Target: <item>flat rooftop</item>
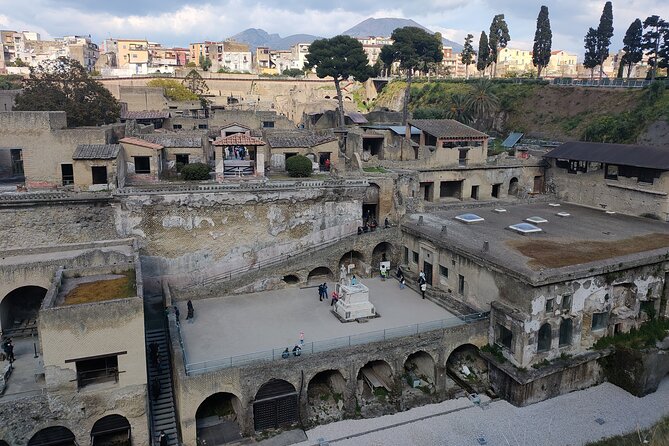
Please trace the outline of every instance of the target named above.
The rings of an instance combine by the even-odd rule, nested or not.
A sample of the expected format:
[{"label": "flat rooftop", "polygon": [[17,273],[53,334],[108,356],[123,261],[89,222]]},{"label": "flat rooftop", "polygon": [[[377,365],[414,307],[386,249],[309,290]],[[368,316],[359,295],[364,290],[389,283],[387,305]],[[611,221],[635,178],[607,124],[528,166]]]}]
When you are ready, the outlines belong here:
[{"label": "flat rooftop", "polygon": [[[421,235],[437,245],[469,257],[493,264],[509,274],[533,283],[542,283],[563,275],[584,272],[592,273],[596,267],[652,259],[669,253],[669,226],[664,222],[614,213],[610,214],[604,211],[561,202],[543,203],[491,205],[473,208],[432,211],[428,214],[414,214],[402,226],[407,232]],[[512,225],[529,222],[525,219],[539,217],[539,223],[531,223],[542,231],[522,234],[508,228]],[[463,214],[474,214],[484,220],[468,223],[455,218]],[[423,225],[418,225],[419,215],[423,215]],[[488,251],[484,250],[484,241],[488,241]],[[441,229],[446,227],[446,235]]]},{"label": "flat rooftop", "polygon": [[[385,281],[375,278],[361,280],[369,288],[370,300],[381,317],[371,319],[364,323],[351,322],[341,323],[331,312],[330,302],[319,302],[317,288],[304,288],[290,287],[279,290],[206,299],[193,301],[195,318],[192,322],[186,321],[186,302],[179,303],[182,336],[188,363],[202,362],[279,348],[292,347],[299,342],[300,331],[304,332],[305,343],[324,340],[450,318],[454,315],[408,288],[400,290],[397,280],[391,279]],[[328,282],[329,295],[334,288],[334,282]]]},{"label": "flat rooftop", "polygon": [[63,277],[62,283],[56,301],[56,306],[63,306],[105,301],[109,300],[129,298],[137,295],[134,269],[122,272],[118,274],[100,274],[88,276],[76,277]]}]

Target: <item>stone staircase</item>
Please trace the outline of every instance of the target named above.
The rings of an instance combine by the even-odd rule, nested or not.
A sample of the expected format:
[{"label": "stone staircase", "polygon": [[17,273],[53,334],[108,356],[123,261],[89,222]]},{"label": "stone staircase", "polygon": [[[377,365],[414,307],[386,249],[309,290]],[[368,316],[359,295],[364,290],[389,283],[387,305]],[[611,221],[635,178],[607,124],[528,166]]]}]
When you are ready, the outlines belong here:
[{"label": "stone staircase", "polygon": [[[146,335],[148,366],[148,377],[152,435],[152,444],[157,446],[159,434],[163,431],[168,435],[168,446],[179,446],[175,409],[175,404],[173,392],[170,358],[168,350],[167,337],[166,333],[164,329],[151,329],[146,331]],[[154,341],[158,344],[158,350],[162,361],[162,365],[159,370],[151,364],[149,349],[149,344]],[[154,402],[152,384],[155,378],[159,380],[161,388],[160,396]]]}]

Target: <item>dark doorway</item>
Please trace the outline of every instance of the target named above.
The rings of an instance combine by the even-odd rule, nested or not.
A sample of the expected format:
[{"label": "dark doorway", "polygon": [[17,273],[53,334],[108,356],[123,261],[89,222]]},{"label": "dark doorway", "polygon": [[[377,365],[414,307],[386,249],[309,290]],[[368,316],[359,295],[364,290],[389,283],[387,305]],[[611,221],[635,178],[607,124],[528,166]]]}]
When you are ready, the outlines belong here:
[{"label": "dark doorway", "polygon": [[518,179],[515,177],[510,180],[509,184],[508,193],[509,196],[515,196],[518,192]]},{"label": "dark doorway", "polygon": [[420,187],[423,191],[423,199],[426,201],[432,201],[432,192],[434,185],[434,183],[430,182],[426,182],[424,183],[420,183]]},{"label": "dark doorway", "polygon": [[25,286],[16,289],[6,295],[0,303],[0,327],[4,335],[19,336],[23,335],[30,336],[36,327],[36,319],[43,299],[46,294],[47,290],[41,287],[35,286]]},{"label": "dark doorway", "polygon": [[479,199],[479,186],[477,185],[475,185],[471,187],[471,198],[477,200]]},{"label": "dark doorway", "polygon": [[91,446],[131,446],[131,426],[128,420],[123,416],[116,414],[112,414],[104,417],[95,422],[91,431]]},{"label": "dark doorway", "polygon": [[559,334],[559,347],[570,345],[572,342],[572,328],[573,324],[571,319],[563,319],[560,325]]},{"label": "dark doorway", "polygon": [[423,271],[425,274],[426,283],[430,285],[434,284],[433,283],[433,266],[432,264],[427,262],[428,261],[424,261],[423,266]]},{"label": "dark doorway", "polygon": [[215,446],[224,444],[230,442],[242,440],[241,428],[239,422],[238,413],[241,413],[241,401],[233,394],[224,392],[220,392],[210,396],[201,403],[197,410],[196,415],[197,444],[205,444],[209,446]]},{"label": "dark doorway", "polygon": [[135,174],[150,174],[150,157],[146,156],[136,156],[132,158],[134,158],[135,168]]},{"label": "dark doorway", "polygon": [[501,183],[497,183],[499,184],[493,184],[492,186],[492,190],[491,194],[493,198],[499,198]]},{"label": "dark doorway", "polygon": [[297,421],[298,417],[298,395],[293,385],[283,380],[272,379],[259,389],[253,404],[254,422],[254,430],[259,431],[271,428],[277,428],[283,425],[291,424]]},{"label": "dark doorway", "polygon": [[97,184],[108,184],[107,167],[105,166],[92,166],[92,184],[96,185]]},{"label": "dark doorway", "polygon": [[363,223],[371,223],[372,218],[378,222],[377,211],[378,213],[378,208],[377,204],[364,204],[362,205],[363,215]]},{"label": "dark doorway", "polygon": [[551,328],[550,324],[546,323],[540,327],[538,334],[538,338],[537,351],[540,352],[548,351],[550,349],[552,337]]},{"label": "dark doorway", "polygon": [[538,194],[542,193],[543,191],[543,176],[535,176],[534,179],[533,189],[533,193]]},{"label": "dark doorway", "polygon": [[368,151],[371,156],[377,156],[382,160],[381,153],[382,155],[383,137],[381,136],[363,136],[363,151]]},{"label": "dark doorway", "polygon": [[62,185],[65,186],[74,184],[73,165],[71,164],[61,164],[61,171]]},{"label": "dark doorway", "polygon": [[467,159],[468,149],[459,149],[459,156],[458,163],[459,161],[459,166],[466,166],[467,164]]},{"label": "dark doorway", "polygon": [[22,153],[22,149],[10,149],[10,154],[12,166],[12,176],[23,176],[24,174],[23,162]]},{"label": "dark doorway", "polygon": [[189,164],[189,155],[187,154],[176,154],[175,156],[175,160],[177,164],[182,164],[184,165]]},{"label": "dark doorway", "polygon": [[60,426],[51,426],[37,432],[28,442],[28,446],[76,446],[75,435],[67,428]]},{"label": "dark doorway", "polygon": [[451,198],[462,199],[462,187],[463,181],[461,180],[459,181],[442,181],[440,184],[440,198]]},{"label": "dark doorway", "polygon": [[329,171],[331,166],[331,153],[329,152],[320,152],[319,155],[319,162],[320,170],[323,171]]}]

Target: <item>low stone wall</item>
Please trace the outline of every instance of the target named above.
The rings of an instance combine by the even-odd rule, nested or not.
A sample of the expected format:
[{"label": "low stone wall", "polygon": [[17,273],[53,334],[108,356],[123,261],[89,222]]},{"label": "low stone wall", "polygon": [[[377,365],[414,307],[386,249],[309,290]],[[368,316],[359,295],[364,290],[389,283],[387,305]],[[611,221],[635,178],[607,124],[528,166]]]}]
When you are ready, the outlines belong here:
[{"label": "low stone wall", "polygon": [[655,348],[640,351],[626,348],[617,348],[611,356],[600,359],[608,381],[624,389],[637,397],[642,397],[656,391],[660,382],[669,372],[669,351]]}]

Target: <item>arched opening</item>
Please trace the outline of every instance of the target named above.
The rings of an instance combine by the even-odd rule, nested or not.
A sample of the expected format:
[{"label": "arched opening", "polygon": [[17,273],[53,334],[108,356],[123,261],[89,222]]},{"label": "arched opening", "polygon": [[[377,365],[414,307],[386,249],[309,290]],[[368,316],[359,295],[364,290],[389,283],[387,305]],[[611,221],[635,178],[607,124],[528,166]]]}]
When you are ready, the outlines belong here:
[{"label": "arched opening", "polygon": [[334,280],[334,275],[332,271],[327,267],[322,266],[313,269],[309,272],[307,280],[308,285],[324,283],[325,282]]},{"label": "arched opening", "polygon": [[3,440],[0,440],[0,446],[9,446],[9,444]]},{"label": "arched opening", "polygon": [[571,345],[572,341],[573,320],[569,319],[563,319],[560,325],[559,332],[559,346],[561,347]]},{"label": "arched opening", "polygon": [[123,416],[117,414],[113,414],[104,417],[96,421],[93,426],[91,432],[91,446],[131,446],[131,426],[128,420]]},{"label": "arched opening", "polygon": [[435,363],[433,357],[425,351],[420,351],[412,354],[408,357],[404,364],[404,373],[403,378],[405,389],[414,389],[419,393],[430,394],[435,392]]},{"label": "arched opening", "polygon": [[332,98],[328,95],[324,96],[324,99],[330,99]]},{"label": "arched opening", "polygon": [[[359,276],[364,273],[365,269],[365,258],[363,254],[358,251],[353,250],[348,252],[341,257],[339,264],[344,266],[347,270],[347,273],[352,274]],[[349,265],[355,265],[349,272]]]},{"label": "arched opening", "polygon": [[282,280],[286,283],[289,284],[295,284],[299,283],[300,280],[298,276],[293,274],[288,274],[290,275],[285,275]]},{"label": "arched opening", "polygon": [[[381,242],[374,247],[372,254],[372,267],[378,271],[379,266],[380,262],[385,261],[392,261],[394,254],[394,247],[391,243],[387,242]],[[391,265],[391,267],[395,265]]]},{"label": "arched opening", "polygon": [[47,289],[37,286],[23,286],[12,291],[4,297],[0,303],[0,328],[5,335],[10,336],[30,335],[36,327],[37,316],[43,299],[47,292]]},{"label": "arched opening", "polygon": [[199,405],[196,414],[196,420],[197,444],[204,444],[212,446],[221,445],[230,442],[242,439],[241,426],[239,422],[239,415],[242,411],[241,402],[238,397],[231,393],[223,392],[219,392],[208,397]]},{"label": "arched opening", "polygon": [[480,356],[478,347],[472,344],[465,344],[458,347],[450,353],[446,363],[446,368],[447,374],[451,381],[447,382],[449,390],[463,389],[467,392],[474,391],[480,393],[485,393],[490,387],[488,376],[488,369],[487,362]]},{"label": "arched opening", "polygon": [[513,196],[517,195],[518,191],[518,178],[514,177],[510,180],[509,184],[508,193],[509,196]]},{"label": "arched opening", "polygon": [[362,367],[357,375],[357,393],[361,416],[377,416],[392,406],[389,400],[391,395],[393,380],[393,374],[392,369],[386,361],[379,360],[369,362]]},{"label": "arched opening", "polygon": [[276,428],[294,423],[298,420],[298,395],[293,385],[286,381],[277,379],[273,379],[262,385],[257,393],[253,404],[254,422],[254,430],[259,431],[271,428]]},{"label": "arched opening", "polygon": [[378,222],[379,217],[378,213],[380,190],[380,188],[377,184],[372,183],[366,188],[364,198],[363,196],[362,212],[363,226],[366,224],[371,226],[374,221]]},{"label": "arched opening", "polygon": [[546,323],[540,327],[538,334],[537,347],[537,352],[544,352],[549,350],[551,346],[551,342],[552,338],[551,328],[550,324]]},{"label": "arched opening", "polygon": [[62,426],[52,426],[43,429],[34,434],[28,442],[27,446],[76,446],[75,436],[69,429]]},{"label": "arched opening", "polygon": [[307,391],[308,401],[308,416],[310,421],[314,424],[322,424],[340,420],[343,418],[344,398],[346,382],[342,374],[337,370],[328,370],[317,373],[309,382]]}]

